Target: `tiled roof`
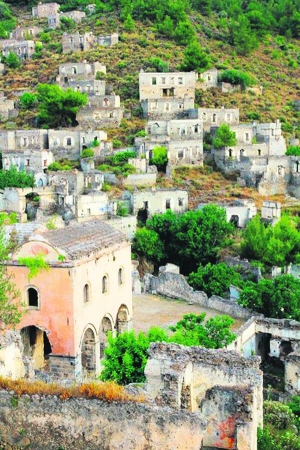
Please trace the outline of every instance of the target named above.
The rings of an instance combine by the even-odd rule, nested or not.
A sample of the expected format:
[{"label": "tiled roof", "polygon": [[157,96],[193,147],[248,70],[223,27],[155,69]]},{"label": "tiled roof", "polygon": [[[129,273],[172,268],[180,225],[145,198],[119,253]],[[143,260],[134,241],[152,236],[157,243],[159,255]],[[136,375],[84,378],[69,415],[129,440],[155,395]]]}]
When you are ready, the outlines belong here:
[{"label": "tiled roof", "polygon": [[32,236],[33,234],[38,232],[38,230],[44,231],[47,228],[40,223],[36,222],[27,222],[25,223],[18,223],[11,225],[7,225],[5,228],[5,235],[7,240],[7,242],[15,231],[15,236],[14,238],[17,242],[18,246],[22,244]]},{"label": "tiled roof", "polygon": [[116,244],[128,240],[125,234],[113,228],[107,224],[99,220],[92,220],[86,222],[75,224],[71,226],[42,233],[41,236],[52,245],[64,251],[68,255],[70,259],[77,259],[95,253],[100,250]]}]

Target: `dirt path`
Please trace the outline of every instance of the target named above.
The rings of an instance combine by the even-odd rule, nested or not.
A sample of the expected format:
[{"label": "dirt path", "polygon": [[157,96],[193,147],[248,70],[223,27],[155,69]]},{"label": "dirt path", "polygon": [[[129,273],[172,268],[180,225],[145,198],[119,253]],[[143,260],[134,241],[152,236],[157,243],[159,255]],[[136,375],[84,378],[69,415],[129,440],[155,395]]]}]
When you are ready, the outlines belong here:
[{"label": "dirt path", "polygon": [[[205,311],[207,319],[216,315],[222,315],[219,311],[204,308],[196,304],[190,305],[186,302],[181,300],[168,299],[153,295],[147,294],[144,294],[133,297],[133,327],[136,332],[147,331],[152,326],[158,326],[166,329],[171,325],[176,324],[181,319],[184,314],[193,313],[199,314]],[[236,318],[232,329],[233,331],[239,328],[245,321]]]}]

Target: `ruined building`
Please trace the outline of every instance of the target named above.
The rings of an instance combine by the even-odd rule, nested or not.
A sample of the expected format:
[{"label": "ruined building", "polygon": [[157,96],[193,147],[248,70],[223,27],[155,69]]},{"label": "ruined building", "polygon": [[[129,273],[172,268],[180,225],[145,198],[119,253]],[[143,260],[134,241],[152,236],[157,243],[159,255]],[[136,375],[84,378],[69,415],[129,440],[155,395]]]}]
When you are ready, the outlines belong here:
[{"label": "ruined building", "polygon": [[48,18],[48,28],[52,28],[53,29],[58,28],[61,24],[61,18],[64,17],[72,19],[74,22],[79,23],[86,17],[86,13],[82,11],[73,10],[73,11],[57,13],[49,15]]},{"label": "ruined building", "polygon": [[112,33],[111,35],[101,36],[95,36],[92,32],[81,34],[78,32],[72,34],[64,33],[62,39],[62,43],[63,53],[68,53],[84,51],[90,50],[94,48],[98,45],[107,46],[111,46],[117,44],[119,39],[118,33]]},{"label": "ruined building", "polygon": [[17,28],[10,33],[10,39],[15,40],[19,40],[21,41],[27,39],[25,38],[30,38],[35,37],[40,33],[44,30],[43,29],[39,27],[34,26],[26,28],[19,26]]},{"label": "ruined building", "polygon": [[141,105],[145,118],[153,120],[165,120],[181,118],[185,115],[187,110],[194,108],[196,76],[195,72],[185,73],[187,72],[163,73],[150,73],[141,71],[139,75],[139,89]]},{"label": "ruined building", "polygon": [[14,101],[12,100],[6,99],[8,98],[4,96],[4,93],[0,91],[0,121],[12,119],[18,115],[18,111],[15,108]]},{"label": "ruined building", "polygon": [[57,83],[63,88],[71,87],[73,90],[87,93],[89,98],[88,103],[85,107],[80,110],[77,116],[77,120],[84,129],[88,127],[118,127],[123,117],[124,109],[120,104],[120,97],[112,91],[107,91],[106,84],[104,77],[106,73],[106,66],[98,62],[90,63],[83,62],[81,63],[68,63],[60,65],[59,70],[59,74],[57,77]]},{"label": "ruined building", "polygon": [[[11,261],[7,262],[8,272],[14,276],[14,282],[22,294],[22,300],[28,308],[17,327],[21,332],[25,355],[33,359],[34,369],[41,369],[48,365],[51,376],[55,379],[81,379],[83,375],[98,375],[100,369],[99,362],[107,341],[107,332],[115,330],[119,332],[130,329],[132,316],[131,269],[131,259],[130,244],[124,234],[117,231],[99,220],[93,220],[70,227],[34,234],[15,251]],[[32,278],[28,278],[28,268],[20,262],[18,258],[35,256],[42,254],[49,265],[49,270],[41,270]],[[48,286],[51,278],[51,290]]]},{"label": "ruined building", "polygon": [[154,148],[160,146],[167,147],[169,166],[184,164],[192,164],[203,165],[203,132],[202,121],[197,119],[177,119],[179,120],[159,121],[148,121],[146,128],[146,138],[136,138],[135,143],[137,150],[139,156],[145,155],[147,159],[151,159]]},{"label": "ruined building", "polygon": [[52,3],[45,3],[39,2],[38,5],[33,7],[32,10],[32,15],[33,17],[42,18],[48,18],[48,16],[58,13],[60,5],[59,4],[54,2]]},{"label": "ruined building", "polygon": [[0,46],[2,53],[3,56],[6,57],[8,56],[10,52],[12,52],[16,54],[20,59],[30,59],[35,51],[35,42],[32,40],[20,40],[10,39],[6,39],[4,40],[0,40]]}]

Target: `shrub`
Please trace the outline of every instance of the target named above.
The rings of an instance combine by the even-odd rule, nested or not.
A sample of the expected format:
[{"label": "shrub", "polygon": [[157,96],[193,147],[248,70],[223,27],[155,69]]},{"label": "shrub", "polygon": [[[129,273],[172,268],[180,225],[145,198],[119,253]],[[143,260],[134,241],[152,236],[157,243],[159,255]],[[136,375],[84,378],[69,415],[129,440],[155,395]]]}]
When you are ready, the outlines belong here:
[{"label": "shrub", "polygon": [[256,84],[256,81],[252,76],[245,72],[238,70],[233,69],[229,69],[224,71],[219,74],[218,79],[218,81],[222,82],[226,82],[235,85],[239,85],[244,89],[247,87],[252,86]]},{"label": "shrub", "polygon": [[88,149],[83,149],[81,155],[82,158],[87,158],[94,157],[94,150],[90,148],[86,148]]}]

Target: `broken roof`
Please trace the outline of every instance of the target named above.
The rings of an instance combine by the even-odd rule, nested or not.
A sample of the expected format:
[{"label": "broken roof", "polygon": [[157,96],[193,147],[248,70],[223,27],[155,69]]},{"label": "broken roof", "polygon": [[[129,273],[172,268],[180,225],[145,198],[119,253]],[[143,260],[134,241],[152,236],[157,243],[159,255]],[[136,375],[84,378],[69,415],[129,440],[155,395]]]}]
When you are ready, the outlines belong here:
[{"label": "broken roof", "polygon": [[78,259],[84,256],[88,256],[101,250],[122,242],[126,242],[127,238],[125,234],[113,228],[109,225],[97,219],[89,221],[75,224],[71,226],[59,229],[53,230],[43,233],[39,233],[43,238],[53,246],[63,250],[70,259]]}]

